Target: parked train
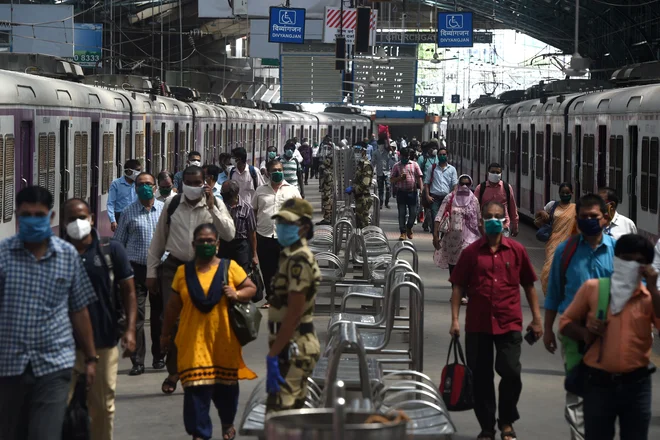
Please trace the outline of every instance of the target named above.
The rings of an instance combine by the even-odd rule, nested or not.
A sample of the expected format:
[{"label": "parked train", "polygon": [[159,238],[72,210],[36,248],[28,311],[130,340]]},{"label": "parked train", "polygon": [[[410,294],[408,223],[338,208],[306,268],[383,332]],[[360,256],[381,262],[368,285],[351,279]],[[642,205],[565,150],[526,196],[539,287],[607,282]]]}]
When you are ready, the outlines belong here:
[{"label": "parked train", "polygon": [[240,146],[247,148],[249,162],[257,166],[265,157],[267,146],[274,145],[281,149],[286,141],[294,137],[309,138],[311,142],[319,142],[328,133],[337,142],[345,137],[350,143],[370,135],[371,119],[367,116],[329,112],[315,114],[289,111],[269,111],[199,102],[183,102],[173,98],[130,91],[109,89],[0,69],[0,161],[0,238],[12,235],[16,232],[15,193],[25,186],[37,184],[48,188],[54,196],[55,232],[59,234],[61,207],[68,198],[79,197],[88,200],[98,228],[105,234],[111,234],[106,210],[108,191],[112,180],[122,175],[122,166],[127,158],[138,158],[146,171],[156,173],[165,168],[174,172],[185,165],[187,151],[200,150],[204,163],[214,163],[221,152]]},{"label": "parked train", "polygon": [[621,200],[617,211],[633,219],[640,231],[653,238],[657,237],[660,226],[658,180],[660,161],[660,85],[644,85],[589,93],[579,92],[523,101],[512,104],[501,103],[459,110],[449,118],[447,134],[450,158],[460,172],[470,174],[476,182],[484,181],[489,163],[498,162],[503,166],[503,179],[510,183],[521,214],[531,217],[549,201],[557,198],[560,182],[573,182],[576,198],[605,186],[613,187]]}]

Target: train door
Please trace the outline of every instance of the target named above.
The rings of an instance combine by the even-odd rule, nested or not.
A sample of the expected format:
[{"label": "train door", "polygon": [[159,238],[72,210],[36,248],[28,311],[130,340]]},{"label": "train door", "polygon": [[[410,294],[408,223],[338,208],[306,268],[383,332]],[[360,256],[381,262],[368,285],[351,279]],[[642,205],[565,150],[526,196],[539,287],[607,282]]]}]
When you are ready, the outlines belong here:
[{"label": "train door", "polygon": [[151,168],[152,148],[152,141],[151,122],[147,122],[145,130],[145,149],[146,147],[145,153],[146,157],[145,158],[145,164],[143,164],[143,170],[150,173],[152,172]]},{"label": "train door", "polygon": [[551,132],[552,128],[550,124],[547,124],[545,128],[545,146],[543,155],[544,163],[544,173],[543,177],[544,187],[544,194],[543,203],[547,203],[550,199],[551,169],[550,167],[552,162],[551,147]]},{"label": "train door", "polygon": [[62,225],[64,224],[62,216],[64,211],[63,207],[66,201],[69,197],[70,183],[70,173],[68,169],[69,157],[69,120],[64,120],[60,122],[59,138],[60,164],[59,174],[60,172],[60,190],[59,207],[60,219],[59,224]]},{"label": "train door", "polygon": [[116,174],[110,176],[110,181],[111,181],[118,177],[121,177],[121,166],[123,162],[121,157],[122,143],[122,124],[117,122],[116,126],[115,139],[116,143],[115,148],[115,154]]},{"label": "train door", "polygon": [[606,178],[607,174],[607,160],[607,125],[599,125],[598,146],[598,163],[597,182],[598,188],[607,186]]},{"label": "train door", "polygon": [[521,170],[520,163],[521,145],[522,135],[521,124],[517,124],[516,136],[515,143],[515,149],[513,157],[513,163],[515,174],[515,199],[517,204],[520,205],[521,201]]},{"label": "train door", "polygon": [[160,149],[160,159],[159,163],[160,165],[157,169],[153,170],[153,174],[156,175],[168,166],[166,159],[167,159],[166,152],[167,152],[166,147],[166,125],[163,121],[160,128],[160,145],[156,147]]},{"label": "train door", "polygon": [[511,144],[512,141],[511,136],[512,132],[510,131],[510,127],[508,124],[506,127],[506,135],[507,139],[505,147],[508,151],[504,155],[504,150],[503,148],[502,160],[500,164],[503,168],[503,175],[506,169],[506,182],[510,182],[510,174],[511,163],[507,164],[504,159],[506,157],[510,158],[510,154]]},{"label": "train door", "polygon": [[99,201],[100,197],[98,184],[99,180],[99,165],[100,155],[99,151],[100,143],[99,139],[100,135],[100,126],[98,121],[91,123],[91,152],[90,159],[91,161],[90,166],[91,174],[90,197],[89,201],[91,214],[92,214],[94,219],[98,219],[99,209]]},{"label": "train door", "polygon": [[639,146],[638,139],[638,126],[630,126],[628,130],[630,158],[629,159],[629,172],[627,182],[627,190],[630,202],[628,216],[633,222],[637,223],[637,211],[638,197],[636,183],[637,179],[638,161],[638,150]]},{"label": "train door", "polygon": [[581,194],[581,181],[582,175],[580,167],[581,162],[582,158],[582,139],[581,126],[576,124],[575,129],[575,171],[574,175],[575,181],[575,198],[579,198]]},{"label": "train door", "polygon": [[340,126],[340,133],[339,140],[345,139],[344,138],[344,126]]},{"label": "train door", "polygon": [[181,145],[180,141],[179,126],[178,122],[174,124],[174,163],[168,165],[168,170],[174,173],[178,172],[179,166],[179,159]]},{"label": "train door", "polygon": [[17,186],[20,190],[33,184],[33,163],[32,159],[34,150],[33,139],[33,121],[22,121],[20,125],[20,142],[18,155],[20,164],[17,175]]},{"label": "train door", "polygon": [[[530,183],[529,206],[530,212],[534,215],[535,181],[536,180],[535,169],[536,135],[535,124],[531,124],[530,131],[530,139],[531,147],[528,151],[527,157],[528,165],[528,173],[530,176]],[[529,159],[530,153],[529,155],[530,150],[532,159]],[[523,161],[525,160],[524,153],[523,155]],[[523,145],[523,152],[525,148]]]}]

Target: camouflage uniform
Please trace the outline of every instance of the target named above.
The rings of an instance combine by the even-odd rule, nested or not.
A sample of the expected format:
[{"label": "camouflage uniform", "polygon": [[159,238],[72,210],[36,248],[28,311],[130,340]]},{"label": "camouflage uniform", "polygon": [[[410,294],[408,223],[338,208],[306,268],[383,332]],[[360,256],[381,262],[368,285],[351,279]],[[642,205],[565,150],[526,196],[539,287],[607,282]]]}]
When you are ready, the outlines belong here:
[{"label": "camouflage uniform", "polygon": [[[302,292],[305,296],[305,307],[299,324],[290,342],[279,355],[279,364],[280,372],[285,381],[282,385],[279,393],[269,394],[267,398],[267,412],[303,408],[307,393],[307,382],[320,356],[320,345],[313,326],[315,298],[318,291],[321,277],[319,267],[304,238],[297,243],[283,249],[279,258],[279,271],[272,279],[273,293],[269,298],[268,326],[270,331],[269,346],[274,342],[278,330],[287,313],[289,292]],[[284,203],[283,208],[277,215],[290,220],[286,215],[291,213],[311,218],[313,209],[309,203],[301,199],[292,199]]]},{"label": "camouflage uniform", "polygon": [[373,166],[370,161],[363,157],[357,165],[353,187],[355,198],[355,204],[357,228],[363,228],[369,225],[369,215],[373,200],[371,196],[371,187],[372,187],[374,171]]},{"label": "camouflage uniform", "polygon": [[323,170],[321,180],[320,180],[322,203],[323,219],[324,223],[330,224],[332,215],[334,183],[333,174],[333,159],[331,154],[324,157],[321,167]]}]

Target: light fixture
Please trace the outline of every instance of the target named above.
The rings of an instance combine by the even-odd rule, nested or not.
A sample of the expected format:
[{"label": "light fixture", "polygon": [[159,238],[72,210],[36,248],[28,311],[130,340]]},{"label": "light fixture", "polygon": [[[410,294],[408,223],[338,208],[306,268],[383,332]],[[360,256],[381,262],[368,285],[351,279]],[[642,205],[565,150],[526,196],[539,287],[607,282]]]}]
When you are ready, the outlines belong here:
[{"label": "light fixture", "polygon": [[252,66],[250,64],[249,59],[246,59],[245,64],[243,68],[244,71],[248,71],[252,70]]}]

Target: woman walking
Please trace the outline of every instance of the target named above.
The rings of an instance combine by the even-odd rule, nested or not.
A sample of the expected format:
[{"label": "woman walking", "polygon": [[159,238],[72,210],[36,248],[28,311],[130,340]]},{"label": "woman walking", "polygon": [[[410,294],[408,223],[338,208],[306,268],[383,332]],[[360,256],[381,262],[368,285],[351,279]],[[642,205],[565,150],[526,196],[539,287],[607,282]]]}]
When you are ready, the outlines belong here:
[{"label": "woman walking", "polygon": [[223,440],[235,439],[236,431],[233,425],[237,410],[239,394],[238,380],[257,378],[256,374],[246,367],[242,358],[242,349],[231,328],[228,316],[228,308],[231,302],[247,302],[256,293],[256,288],[245,272],[235,261],[216,258],[219,240],[218,232],[213,224],[202,224],[195,229],[193,234],[194,260],[178,267],[172,285],[174,292],[166,307],[160,344],[164,350],[169,346],[177,318],[181,318],[175,340],[178,351],[177,363],[181,382],[184,389],[184,424],[187,432],[195,440],[209,440],[212,435],[212,424],[209,414],[211,400],[217,409],[222,423]]},{"label": "woman walking", "polygon": [[552,223],[552,232],[545,246],[545,261],[541,276],[542,287],[545,294],[550,271],[556,247],[571,236],[577,233],[575,204],[571,202],[573,194],[573,186],[569,183],[562,183],[559,187],[559,197],[560,201],[550,201],[544,208],[535,215],[535,224],[538,228],[546,224]]}]

